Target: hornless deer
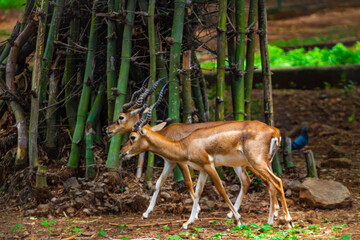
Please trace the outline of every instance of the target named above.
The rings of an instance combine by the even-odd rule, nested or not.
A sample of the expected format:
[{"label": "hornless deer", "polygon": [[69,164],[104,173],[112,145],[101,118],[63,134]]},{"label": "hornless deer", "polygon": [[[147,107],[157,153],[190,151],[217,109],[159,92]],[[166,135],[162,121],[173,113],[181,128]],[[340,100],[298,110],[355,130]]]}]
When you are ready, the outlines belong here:
[{"label": "hornless deer", "polygon": [[199,198],[200,198],[207,175],[209,175],[218,191],[228,205],[235,218],[238,225],[240,224],[240,215],[235,209],[225,192],[224,188],[215,169],[216,166],[245,167],[249,169],[263,180],[267,186],[271,195],[270,200],[270,212],[271,216],[273,212],[272,204],[276,196],[271,189],[273,185],[279,195],[285,214],[285,220],[291,228],[291,218],[287,206],[281,180],[271,171],[268,165],[274,156],[278,148],[281,139],[280,132],[277,128],[270,126],[258,121],[230,121],[225,124],[204,128],[197,129],[186,137],[180,140],[172,140],[154,131],[156,127],[151,127],[147,124],[151,117],[152,109],[157,106],[163,97],[165,86],[161,92],[158,101],[148,109],[146,120],[141,119],[133,126],[133,131],[130,135],[130,140],[121,151],[123,157],[131,157],[146,151],[150,151],[157,155],[161,156],[169,162],[188,165],[200,171],[200,173],[195,195],[195,199],[190,218],[183,226],[184,230],[195,220]]}]

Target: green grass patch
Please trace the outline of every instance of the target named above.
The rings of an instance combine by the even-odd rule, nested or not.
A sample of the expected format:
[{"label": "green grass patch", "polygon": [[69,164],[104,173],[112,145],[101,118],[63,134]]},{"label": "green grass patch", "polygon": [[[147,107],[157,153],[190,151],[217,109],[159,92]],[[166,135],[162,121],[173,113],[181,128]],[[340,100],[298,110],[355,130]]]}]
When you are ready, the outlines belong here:
[{"label": "green grass patch", "polygon": [[15,9],[19,9],[24,7],[26,2],[26,0],[0,0],[0,9],[2,10]]},{"label": "green grass patch", "polygon": [[[330,66],[352,64],[360,64],[360,42],[356,42],[353,47],[348,48],[341,43],[336,44],[332,49],[325,48],[321,49],[316,47],[314,49],[307,51],[303,48],[294,49],[286,52],[281,48],[274,46],[268,45],[269,56],[270,66],[274,68],[283,68],[301,66]],[[204,72],[208,72],[212,73],[216,72],[217,63],[214,61],[208,61],[200,64]],[[261,61],[260,52],[255,55],[255,66],[261,69]],[[227,67],[229,62],[226,62]]]}]

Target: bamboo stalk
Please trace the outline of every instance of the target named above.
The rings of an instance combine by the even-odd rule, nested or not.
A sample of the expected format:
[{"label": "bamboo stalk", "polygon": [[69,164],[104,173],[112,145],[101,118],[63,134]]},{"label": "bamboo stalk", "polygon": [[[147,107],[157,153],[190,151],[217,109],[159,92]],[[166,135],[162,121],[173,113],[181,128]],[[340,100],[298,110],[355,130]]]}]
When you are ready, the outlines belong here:
[{"label": "bamboo stalk", "polygon": [[234,59],[236,68],[232,84],[232,91],[234,92],[233,96],[234,118],[236,120],[244,120],[244,114],[245,110],[244,101],[244,85],[245,49],[245,7],[244,0],[236,0],[236,9],[235,13],[236,21],[236,38],[235,55]]},{"label": "bamboo stalk", "polygon": [[[36,44],[36,48],[34,58],[34,66],[32,74],[32,80],[31,89],[33,93],[31,96],[31,109],[29,127],[29,163],[30,167],[37,166],[39,165],[38,152],[38,144],[37,140],[38,136],[39,108],[40,82],[40,78],[42,66],[42,58],[44,51],[44,45],[46,26],[46,14],[40,16],[39,21],[37,37]],[[40,10],[43,14],[47,12],[48,4],[48,0],[42,0]]]},{"label": "bamboo stalk", "polygon": [[200,66],[199,62],[195,53],[194,54],[192,60],[196,66],[198,66],[199,84],[201,91],[203,100],[204,108],[204,117],[205,121],[209,121],[210,119],[209,108],[209,104],[207,94],[207,87],[205,78],[200,67]]},{"label": "bamboo stalk", "polygon": [[[267,17],[265,0],[259,0],[258,12],[259,22],[259,33],[260,43],[261,59],[262,73],[264,89],[264,107],[265,121],[268,125],[272,126],[274,125],[273,116],[272,88],[270,66],[268,52],[267,26]],[[276,154],[272,162],[273,171],[279,174],[282,174],[281,166],[277,154]]]},{"label": "bamboo stalk", "polygon": [[[181,46],[183,35],[184,18],[185,6],[185,0],[179,0],[175,2],[175,4],[173,21],[171,37],[173,39],[173,43],[170,47],[170,53],[169,76],[169,118],[171,119],[172,123],[176,123],[180,122],[180,108],[179,85],[179,78],[177,70],[180,68],[180,56]],[[183,181],[183,177],[180,170],[178,166],[174,167],[175,181]]]},{"label": "bamboo stalk", "polygon": [[287,137],[286,137],[284,142],[283,157],[285,165],[286,168],[290,168],[294,167],[293,160],[292,161],[292,157],[291,142],[292,144],[291,138]]},{"label": "bamboo stalk", "polygon": [[226,51],[225,53],[226,45],[226,26],[227,4],[227,0],[219,1],[219,17],[217,29],[218,30],[217,61],[217,74],[216,95],[215,121],[224,121],[224,96],[225,74],[225,67]]},{"label": "bamboo stalk", "polygon": [[10,37],[7,41],[8,41],[5,46],[5,47],[1,53],[0,58],[0,65],[6,63],[3,63],[4,61],[8,56],[10,52],[11,47],[13,43],[16,39],[19,33],[21,25],[19,22],[17,22],[13,29],[12,33]]},{"label": "bamboo stalk", "polygon": [[43,58],[42,67],[41,77],[40,82],[41,80],[40,95],[40,101],[42,102],[45,100],[46,96],[47,87],[48,79],[48,75],[51,65],[53,57],[54,49],[54,42],[57,36],[61,19],[61,17],[64,5],[65,0],[56,0],[56,3],[54,8],[50,26]]},{"label": "bamboo stalk", "polygon": [[307,169],[307,177],[318,178],[317,172],[316,169],[316,165],[312,150],[308,150],[304,152],[305,154],[306,163]]},{"label": "bamboo stalk", "polygon": [[36,188],[45,188],[49,185],[47,185],[47,180],[46,173],[47,167],[45,166],[39,166],[36,174]]},{"label": "bamboo stalk", "polygon": [[248,18],[248,23],[247,28],[249,29],[247,46],[246,51],[246,63],[245,86],[245,116],[246,120],[251,120],[251,99],[253,80],[253,76],[255,68],[254,66],[255,44],[255,25],[257,13],[258,3],[258,1],[250,1],[249,13]]},{"label": "bamboo stalk", "polygon": [[95,172],[94,165],[95,167],[93,149],[94,135],[96,134],[96,130],[95,130],[97,122],[99,121],[99,117],[101,112],[104,100],[103,96],[104,90],[104,86],[105,85],[101,84],[97,92],[97,95],[88,116],[86,122],[85,130],[86,146],[86,175],[85,173],[86,178],[93,179],[95,176]]},{"label": "bamboo stalk", "polygon": [[[19,56],[20,50],[29,37],[35,30],[37,25],[32,20],[24,29],[16,39],[13,45],[10,50],[6,67],[6,83],[9,90],[13,95],[17,96],[17,88],[15,83],[16,65],[17,60]],[[27,157],[28,153],[28,137],[26,120],[24,112],[21,106],[16,102],[12,100],[10,102],[10,106],[15,116],[16,122],[16,126],[18,130],[18,141],[17,152],[15,162],[15,166],[21,166],[26,164]]]},{"label": "bamboo stalk", "polygon": [[88,50],[84,78],[83,83],[83,87],[81,95],[77,113],[77,119],[72,141],[71,150],[69,159],[68,163],[68,167],[77,168],[80,155],[80,144],[83,138],[84,131],[87,112],[89,107],[90,93],[90,85],[93,80],[93,75],[95,68],[95,62],[96,40],[97,37],[96,32],[96,8],[97,0],[94,0],[92,10],[92,12]]},{"label": "bamboo stalk", "polygon": [[[71,48],[67,48],[66,53],[65,66],[63,78],[65,93],[65,97],[67,100],[65,104],[66,114],[68,121],[71,133],[73,133],[76,123],[77,108],[79,101],[78,97],[73,93],[76,84],[77,70],[77,61],[75,52]],[[80,16],[79,10],[78,1],[72,0],[71,4],[71,8],[73,13],[73,17],[70,23],[70,33],[68,39],[68,45],[73,46],[75,42],[78,42],[80,33],[80,23],[79,14]]]},{"label": "bamboo stalk", "polygon": [[181,76],[182,80],[182,90],[183,110],[183,123],[192,123],[192,113],[193,109],[192,105],[191,88],[191,81],[190,77],[191,65],[191,50],[190,50],[183,52],[183,66],[182,70],[184,71]]},{"label": "bamboo stalk", "polygon": [[[125,98],[129,75],[130,61],[132,46],[131,39],[132,41],[132,29],[134,21],[134,13],[137,0],[132,1],[128,1],[127,8],[126,24],[123,33],[121,63],[118,81],[117,87],[119,91],[120,95],[116,99],[113,120],[116,119],[125,101]],[[106,165],[109,168],[117,169],[119,166],[119,158],[120,146],[122,138],[121,134],[112,137],[110,144],[109,152],[107,160]]]},{"label": "bamboo stalk", "polygon": [[[116,41],[117,39],[115,23],[112,19],[108,19],[108,23],[107,50],[107,66],[106,64],[107,72],[107,96],[108,102],[107,100],[108,112],[108,125],[112,122],[114,114],[114,101],[110,100],[112,96],[111,97],[112,92],[111,89],[116,87],[116,51],[117,53],[116,45]],[[108,12],[111,13],[114,11],[114,0],[108,0]]]},{"label": "bamboo stalk", "polygon": [[[156,0],[149,0],[148,15],[148,27],[149,41],[150,63],[150,73],[151,77],[149,80],[149,86],[150,86],[155,82],[156,76],[156,52],[155,29],[154,17],[155,13],[155,6]],[[148,152],[148,156],[147,167],[145,175],[145,180],[148,181],[152,178],[153,174],[153,170],[155,157],[153,153],[152,152]],[[151,125],[155,125],[157,117],[156,113],[156,109],[153,113],[151,120]],[[156,95],[152,94],[149,99],[149,105],[150,105],[154,104],[156,100],[155,101]],[[141,160],[139,156],[139,161]]]}]

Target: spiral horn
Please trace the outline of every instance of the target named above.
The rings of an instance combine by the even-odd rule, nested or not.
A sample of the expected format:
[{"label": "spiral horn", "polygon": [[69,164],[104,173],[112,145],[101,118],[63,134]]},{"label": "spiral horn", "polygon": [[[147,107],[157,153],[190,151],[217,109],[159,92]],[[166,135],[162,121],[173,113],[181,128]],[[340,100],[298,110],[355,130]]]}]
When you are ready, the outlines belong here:
[{"label": "spiral horn", "polygon": [[129,103],[124,104],[123,107],[122,111],[125,112],[126,112],[134,106],[136,102],[138,96],[143,93],[146,89],[146,85],[149,79],[152,75],[149,75],[143,82],[143,83],[140,89],[134,92]]}]

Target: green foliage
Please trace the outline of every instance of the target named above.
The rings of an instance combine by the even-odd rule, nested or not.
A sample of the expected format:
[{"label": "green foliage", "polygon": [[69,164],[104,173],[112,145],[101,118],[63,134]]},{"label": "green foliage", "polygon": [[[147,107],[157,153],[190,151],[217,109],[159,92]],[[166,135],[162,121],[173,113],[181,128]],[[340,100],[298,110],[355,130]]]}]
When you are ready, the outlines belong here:
[{"label": "green foliage", "polygon": [[17,9],[21,8],[25,6],[26,0],[15,0],[17,1],[11,0],[0,0],[0,9],[5,9],[3,10],[10,9]]},{"label": "green foliage", "polygon": [[[348,48],[341,43],[337,43],[334,47],[330,49],[326,48],[321,49],[316,47],[314,49],[307,51],[303,48],[299,48],[295,49],[285,52],[283,49],[276,46],[268,46],[270,66],[282,68],[300,66],[332,66],[337,65],[356,64],[360,64],[360,42],[356,42],[353,47]],[[206,72],[216,72],[216,62],[208,61],[200,64],[202,69]],[[255,55],[255,66],[261,69],[261,61],[260,52]],[[228,67],[228,60],[226,64]]]},{"label": "green foliage", "polygon": [[98,237],[106,236],[106,234],[102,226],[100,226],[98,231],[97,234]]}]

